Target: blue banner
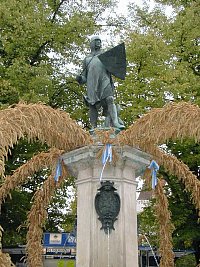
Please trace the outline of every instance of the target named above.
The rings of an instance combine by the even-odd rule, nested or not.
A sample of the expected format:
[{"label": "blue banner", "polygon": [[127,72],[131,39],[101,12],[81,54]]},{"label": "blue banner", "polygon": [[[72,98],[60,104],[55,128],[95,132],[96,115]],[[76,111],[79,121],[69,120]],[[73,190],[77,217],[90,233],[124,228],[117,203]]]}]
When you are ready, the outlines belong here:
[{"label": "blue banner", "polygon": [[76,238],[73,234],[69,233],[44,233],[43,242],[43,246],[46,247],[76,247]]}]

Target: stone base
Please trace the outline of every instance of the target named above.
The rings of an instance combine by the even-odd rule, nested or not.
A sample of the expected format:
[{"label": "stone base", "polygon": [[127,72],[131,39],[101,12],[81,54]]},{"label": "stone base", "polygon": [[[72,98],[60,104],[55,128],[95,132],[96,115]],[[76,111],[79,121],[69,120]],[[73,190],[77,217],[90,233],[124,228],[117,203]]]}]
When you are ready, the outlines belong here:
[{"label": "stone base", "polygon": [[102,168],[101,160],[97,158],[97,153],[103,146],[89,146],[64,154],[63,159],[69,170],[77,179],[76,183],[77,185],[77,254],[76,267],[138,267],[138,254],[137,231],[136,193],[136,188],[137,184],[135,178],[143,172],[149,163],[149,155],[137,149],[126,146],[119,148],[115,148],[119,158],[115,165],[111,164],[107,164],[103,173],[103,181],[108,180],[113,182],[121,201],[121,208],[117,220],[114,224],[114,229],[110,235],[105,234],[104,230],[100,230],[102,225],[98,218],[95,208],[94,202],[97,191],[100,186],[100,175]]}]

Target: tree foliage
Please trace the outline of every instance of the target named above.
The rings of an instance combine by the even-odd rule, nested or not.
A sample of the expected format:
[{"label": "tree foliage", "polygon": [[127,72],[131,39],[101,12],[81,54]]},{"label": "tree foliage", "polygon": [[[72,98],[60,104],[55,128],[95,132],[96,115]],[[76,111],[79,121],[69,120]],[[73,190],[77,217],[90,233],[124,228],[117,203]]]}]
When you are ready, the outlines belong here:
[{"label": "tree foliage", "polygon": [[130,28],[127,43],[127,55],[129,66],[127,79],[119,89],[119,99],[125,107],[122,114],[127,124],[131,123],[130,119],[137,118],[137,116],[143,114],[153,107],[161,107],[168,101],[191,101],[200,105],[199,91],[200,78],[199,65],[199,54],[200,50],[199,39],[199,3],[195,1],[189,1],[192,3],[184,8],[181,6],[174,8],[173,14],[169,17],[165,14],[165,6],[156,5],[154,9],[150,11],[148,7],[140,8],[134,6],[130,6]]},{"label": "tree foliage", "polygon": [[[182,184],[178,183],[176,177],[169,177],[168,179],[170,187],[170,191],[173,193],[169,195],[169,201],[173,216],[172,217],[175,226],[174,237],[174,247],[182,249],[190,249],[192,248],[195,252],[196,262],[199,263],[200,253],[200,225],[199,225],[197,212],[194,207],[191,203],[191,198],[190,194],[186,193],[184,186]],[[193,140],[187,140],[183,143],[178,142],[172,145],[170,142],[169,146],[173,154],[174,154],[187,164],[193,172],[199,179],[199,156],[200,148],[199,144],[194,144]]]},{"label": "tree foliage", "polygon": [[[71,114],[71,117],[82,123],[83,127],[88,125],[87,113],[82,100],[83,89],[76,84],[74,77],[75,70],[81,65],[82,54],[86,52],[89,47],[88,36],[101,31],[101,22],[106,19],[100,16],[103,12],[112,7],[113,1],[109,0],[89,1],[44,0],[40,1],[34,0],[13,1],[9,0],[5,0],[0,2],[0,34],[1,38],[0,43],[0,108],[2,109],[10,105],[14,105],[20,101],[25,101],[28,103],[43,102],[55,108],[61,108]],[[26,232],[25,228],[21,228],[19,233],[15,231],[19,226],[25,222],[28,210],[30,209],[33,194],[40,186],[46,178],[48,174],[48,169],[42,172],[36,173],[32,179],[20,189],[18,189],[12,192],[12,199],[7,199],[2,209],[1,223],[5,231],[3,241],[4,245],[23,243],[25,239]],[[62,211],[66,205],[65,201],[68,196],[68,186],[74,184],[72,180],[64,185],[62,189],[57,192],[48,213],[49,218],[46,226],[46,230],[57,231],[64,227],[65,224],[68,224],[66,216]],[[9,174],[18,167],[32,157],[32,155],[48,148],[47,145],[42,145],[38,142],[30,143],[26,140],[20,140],[18,144],[13,148],[6,164],[6,173]],[[74,219],[74,215],[72,220],[70,216],[69,220],[73,225]]]},{"label": "tree foliage", "polygon": [[[87,121],[85,117],[80,114],[83,108],[82,91],[73,78],[74,68],[79,63],[83,53],[88,49],[88,37],[95,32],[99,32],[102,18],[101,14],[107,9],[112,6],[112,0],[100,1],[46,0],[38,1],[34,0],[16,1],[9,0],[0,2],[0,27],[1,31],[0,52],[0,91],[2,104],[12,104],[22,100],[29,102],[35,102],[42,101],[54,107],[61,107],[73,115],[71,116],[78,120]],[[11,91],[16,93],[11,95]],[[9,94],[5,94],[6,90]]]},{"label": "tree foliage", "polygon": [[[29,1],[5,0],[0,2],[0,32],[1,36],[0,45],[0,108],[17,103],[21,100],[28,102],[37,102],[41,101],[55,108],[59,107],[65,110],[84,127],[88,128],[88,122],[87,109],[83,106],[82,96],[85,89],[78,86],[74,79],[74,73],[79,69],[82,59],[82,55],[86,53],[89,46],[87,37],[94,33],[103,32],[101,25],[105,23],[104,11],[112,6],[114,1],[108,0],[99,1],[33,0]],[[130,13],[126,22],[124,18],[108,19],[110,25],[119,25],[113,31],[120,38],[126,38],[128,69],[128,74],[125,82],[118,81],[117,96],[123,107],[122,117],[127,126],[147,111],[154,107],[162,107],[166,102],[183,100],[192,102],[200,105],[200,72],[199,51],[200,47],[199,38],[199,18],[200,6],[199,1],[177,0],[157,0],[154,8],[150,10],[147,4],[141,9],[132,3],[129,8]],[[199,242],[199,235],[195,229],[199,229],[197,223],[197,215],[190,201],[190,196],[184,192],[184,187],[176,181],[176,177],[170,177],[165,173],[169,188],[169,198],[173,221],[177,228],[174,234],[174,244],[178,247],[194,247],[198,252]],[[32,156],[34,152],[47,148],[46,146],[42,147],[37,142],[31,145],[21,140],[19,145],[13,150],[8,162],[7,171],[11,171]],[[174,154],[180,157],[198,175],[199,148],[186,141],[182,144],[167,144]],[[45,178],[45,173],[36,174],[34,182],[24,186],[22,191],[13,192],[13,201],[17,199],[26,204],[27,209],[19,211],[20,217],[12,227],[13,234],[17,226],[22,222],[29,207],[32,194],[37,187]],[[47,229],[56,230],[55,225],[63,226],[64,220],[58,219],[64,204],[63,191],[67,194],[66,187],[57,196],[60,201],[60,205],[55,198],[55,209],[49,208],[53,214],[47,223]],[[171,5],[173,12],[170,16],[166,14],[165,9],[166,5]],[[7,215],[11,210],[10,201],[3,208]],[[4,225],[13,220],[14,210]],[[14,233],[12,239],[4,241],[7,245],[14,241]],[[146,222],[148,217],[141,215],[141,221]],[[148,216],[153,219],[153,215],[149,209]],[[125,30],[121,31],[120,25],[124,25]],[[27,194],[27,189],[31,190],[31,195]],[[194,226],[190,234],[190,225]],[[15,238],[21,242],[20,236]],[[69,229],[68,221],[65,226]],[[147,227],[145,231],[151,231]]]},{"label": "tree foliage", "polygon": [[[119,88],[118,97],[125,108],[122,112],[122,117],[127,124],[132,123],[137,117],[142,115],[154,107],[161,107],[166,103],[170,101],[188,101],[200,105],[200,67],[199,18],[200,6],[199,1],[165,0],[159,0],[151,10],[146,3],[141,9],[134,5],[130,5],[130,27],[127,42],[128,74],[126,81]],[[169,176],[166,172],[161,172],[168,183],[168,196],[173,222],[176,228],[174,235],[174,247],[183,249],[192,248],[196,251],[196,262],[199,263],[200,254],[199,247],[200,243],[198,217],[193,205],[191,203],[189,194],[185,192],[184,186],[174,177]],[[194,173],[199,177],[199,144],[194,144],[194,140],[184,140],[184,142],[171,142],[167,145],[170,152],[185,162]],[[140,215],[140,227],[145,231],[150,231],[151,225],[155,222],[149,209],[147,209],[143,215]],[[171,5],[172,14],[166,14],[166,5]],[[151,234],[153,245],[155,240]]]}]

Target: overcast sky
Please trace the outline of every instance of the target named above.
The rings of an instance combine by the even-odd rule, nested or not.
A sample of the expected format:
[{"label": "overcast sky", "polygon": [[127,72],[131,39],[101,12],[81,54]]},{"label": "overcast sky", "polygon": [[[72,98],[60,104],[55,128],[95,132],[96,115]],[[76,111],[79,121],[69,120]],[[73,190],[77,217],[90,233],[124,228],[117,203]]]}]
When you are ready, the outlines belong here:
[{"label": "overcast sky", "polygon": [[[118,9],[119,9],[119,13],[123,13],[123,14],[125,13],[126,15],[127,10],[127,6],[129,3],[133,3],[137,5],[142,6],[144,1],[142,0],[119,0]],[[146,2],[152,7],[154,6],[154,1],[152,0],[147,0]]]},{"label": "overcast sky", "polygon": [[[118,8],[119,12],[119,13],[126,14],[127,12],[127,6],[129,3],[133,3],[139,6],[143,6],[144,2],[146,2],[150,7],[150,11],[155,5],[155,4],[154,0],[145,0],[147,1],[143,0],[119,0]],[[169,15],[172,13],[172,7],[168,6],[166,6],[166,14]]]}]

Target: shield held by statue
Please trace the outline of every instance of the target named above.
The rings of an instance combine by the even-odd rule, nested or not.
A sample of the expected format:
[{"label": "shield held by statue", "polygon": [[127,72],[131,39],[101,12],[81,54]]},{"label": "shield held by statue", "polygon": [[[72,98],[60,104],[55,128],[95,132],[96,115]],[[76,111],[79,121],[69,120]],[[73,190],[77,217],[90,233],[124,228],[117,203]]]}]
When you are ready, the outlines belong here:
[{"label": "shield held by statue", "polygon": [[113,75],[118,78],[125,80],[126,72],[126,58],[125,45],[126,44],[122,43],[103,53],[98,56],[100,60],[108,71]]}]

